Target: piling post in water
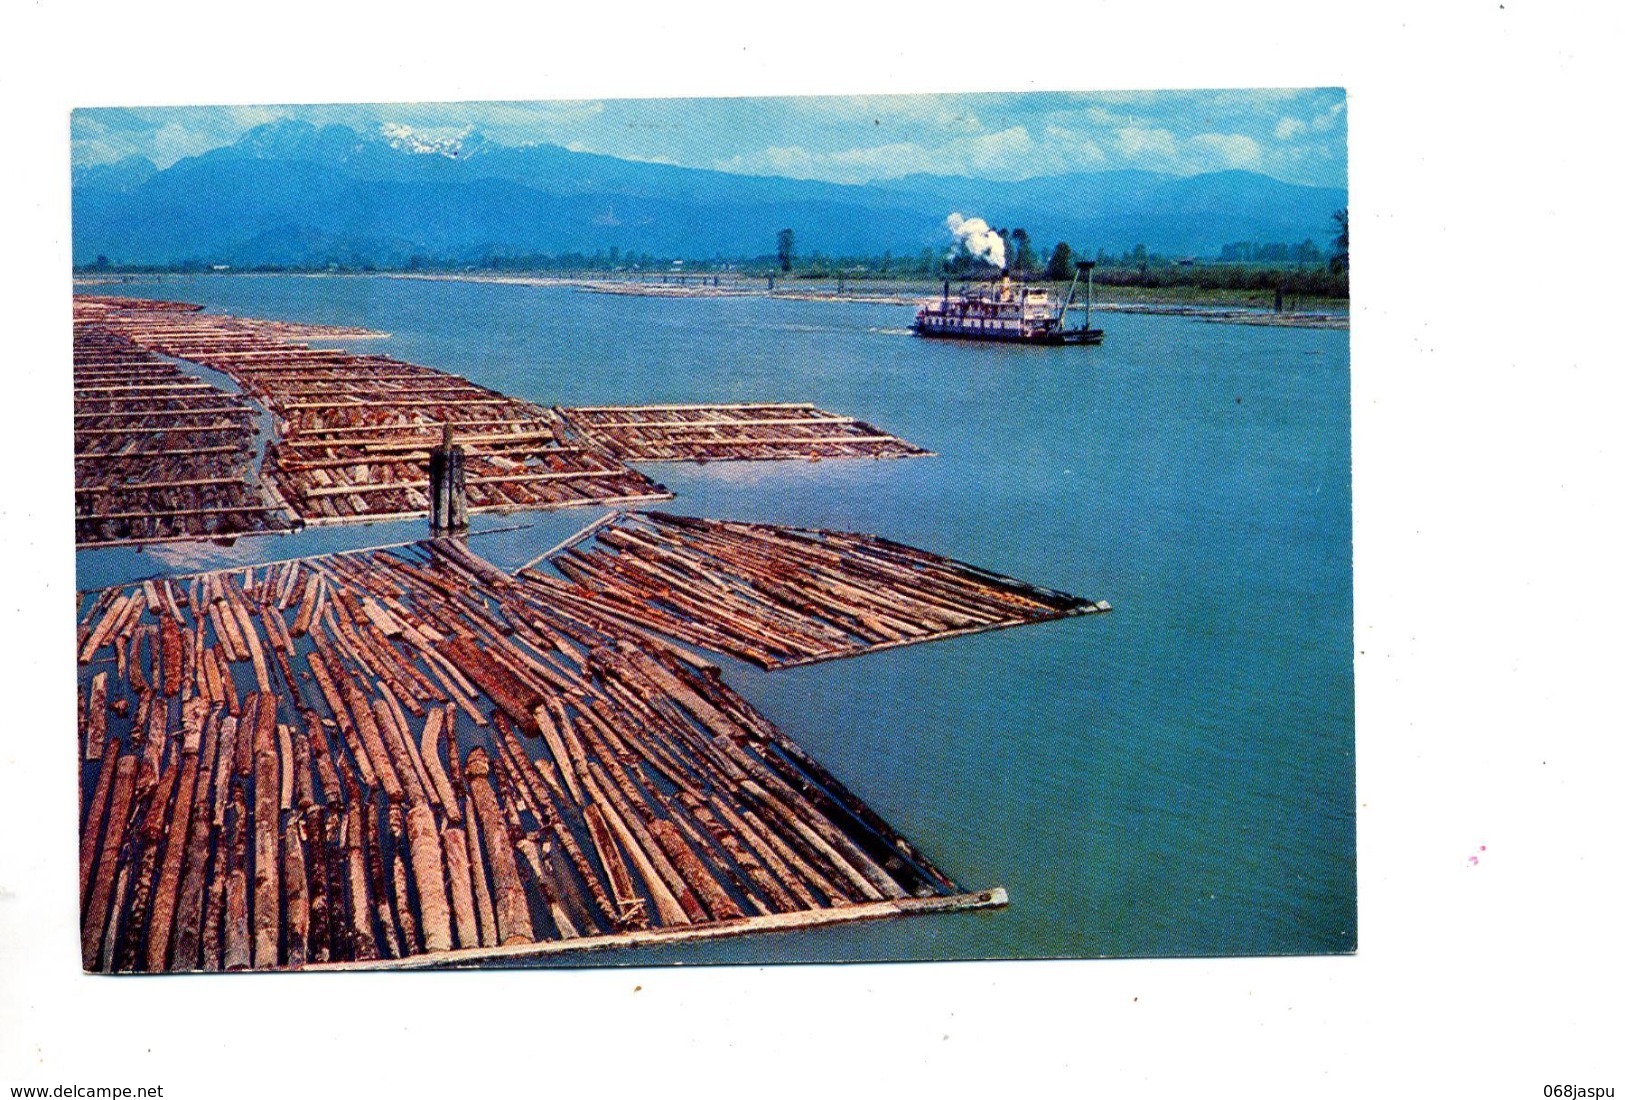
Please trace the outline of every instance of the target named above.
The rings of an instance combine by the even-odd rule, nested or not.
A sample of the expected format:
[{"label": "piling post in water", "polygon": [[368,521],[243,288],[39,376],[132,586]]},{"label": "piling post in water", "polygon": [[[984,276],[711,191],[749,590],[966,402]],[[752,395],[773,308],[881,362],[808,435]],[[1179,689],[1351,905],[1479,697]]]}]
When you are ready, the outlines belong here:
[{"label": "piling post in water", "polygon": [[431,533],[436,536],[465,533],[468,528],[468,513],[464,449],[454,443],[452,428],[449,423],[444,426],[442,441],[439,447],[431,452],[429,462]]},{"label": "piling post in water", "polygon": [[1093,272],[1095,264],[1091,261],[1086,261],[1087,281],[1084,327],[1086,331],[1090,328],[1093,300]]}]

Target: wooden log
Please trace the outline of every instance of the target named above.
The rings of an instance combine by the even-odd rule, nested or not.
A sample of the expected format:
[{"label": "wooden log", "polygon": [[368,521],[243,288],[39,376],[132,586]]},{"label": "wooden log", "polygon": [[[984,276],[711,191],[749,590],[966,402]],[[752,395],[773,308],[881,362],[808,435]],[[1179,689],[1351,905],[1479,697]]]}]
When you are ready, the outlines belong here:
[{"label": "wooden log", "polygon": [[447,638],[437,647],[443,656],[477,684],[484,693],[505,713],[532,735],[539,733],[532,710],[542,702],[542,694],[503,665],[491,659],[475,645],[460,637]]},{"label": "wooden log", "polygon": [[274,738],[261,738],[256,747],[254,767],[253,920],[252,953],[253,966],[258,969],[274,968],[280,963],[279,951],[281,936],[281,869],[279,805],[279,761]]},{"label": "wooden log", "polygon": [[[356,945],[348,916],[348,896],[347,892],[349,871],[348,850],[346,846],[345,811],[341,808],[328,808],[322,815],[322,842],[327,875],[326,890],[328,901],[327,920],[330,954],[334,959],[355,958]],[[346,790],[350,789],[353,780],[346,778]]]},{"label": "wooden log", "polygon": [[84,759],[88,761],[100,759],[107,736],[108,674],[104,670],[93,677],[85,707],[85,742]]},{"label": "wooden log", "polygon": [[197,664],[197,670],[201,683],[200,691],[212,702],[224,702],[227,697],[214,647],[210,646],[201,650]]},{"label": "wooden log", "polygon": [[97,962],[101,972],[113,972],[115,968],[115,947],[121,928],[121,922],[130,887],[131,877],[131,867],[129,862],[121,860],[112,896],[112,912],[99,952]]},{"label": "wooden log", "polygon": [[141,764],[138,774],[138,788],[144,783],[156,783],[162,760],[168,745],[168,730],[170,707],[168,698],[157,695],[147,695],[143,700],[147,705],[144,723],[140,726],[139,747],[141,751]]},{"label": "wooden log", "polygon": [[629,872],[615,843],[613,833],[600,804],[592,803],[584,807],[583,813],[590,839],[608,878],[609,886],[614,895],[615,906],[610,910],[620,928],[647,927],[648,919],[642,898],[637,895]]},{"label": "wooden log", "polygon": [[124,618],[135,597],[131,594],[125,594],[117,597],[92,630],[81,647],[79,657],[79,664],[89,664],[96,651],[113,637],[116,628]]},{"label": "wooden log", "polygon": [[647,866],[675,900],[690,922],[704,922],[710,918],[694,889],[677,870],[650,829],[650,825],[619,789],[598,761],[588,761],[591,789],[593,799],[601,804],[611,821],[618,817],[636,840],[641,854],[633,854],[642,872]]},{"label": "wooden log", "polygon": [[129,905],[126,917],[114,939],[116,945],[113,955],[112,970],[128,973],[141,968],[153,894],[157,886],[159,857],[162,841],[169,821],[170,803],[179,775],[178,767],[171,766],[164,770],[150,803],[143,813],[141,826],[134,834],[136,850],[129,864],[132,868]]},{"label": "wooden log", "polygon": [[396,724],[395,717],[384,699],[375,696],[370,699],[374,727],[390,758],[391,767],[399,780],[402,799],[409,802],[425,801],[425,792],[416,772],[407,756],[404,744],[406,738]]},{"label": "wooden log", "polygon": [[[402,709],[400,702],[386,684],[381,681],[375,685],[389,714],[392,727],[399,744],[404,771],[409,771],[415,778],[422,797],[438,810],[441,803],[440,794],[429,774],[427,765],[419,751],[418,741],[411,736],[410,724]],[[408,788],[409,800],[413,789],[404,783]]]},{"label": "wooden log", "polygon": [[267,693],[254,692],[246,698],[243,712],[239,720],[237,734],[234,744],[232,775],[247,778],[252,774],[254,755],[264,735],[261,731],[262,712],[269,714],[273,724],[275,719],[275,698]]},{"label": "wooden log", "polygon": [[260,620],[271,648],[275,653],[285,656],[294,652],[294,646],[282,613],[273,603],[263,607],[260,613]]},{"label": "wooden log", "polygon": [[214,627],[217,640],[221,643],[225,654],[231,662],[240,662],[249,660],[249,653],[247,643],[242,634],[241,626],[230,606],[221,598],[210,603],[208,613],[210,620]]},{"label": "wooden log", "polygon": [[281,881],[283,889],[282,901],[286,915],[284,949],[286,965],[292,968],[303,967],[308,957],[310,918],[310,906],[303,834],[303,819],[298,815],[290,815],[283,827]]},{"label": "wooden log", "polygon": [[481,943],[468,858],[468,842],[462,829],[452,826],[445,829],[441,836],[441,840],[449,885],[449,894],[458,947],[475,947]]},{"label": "wooden log", "polygon": [[272,690],[267,663],[257,629],[242,595],[234,583],[227,582],[226,589],[228,593],[227,604],[238,623],[243,641],[246,646],[260,692],[269,694]]},{"label": "wooden log", "polygon": [[558,727],[554,723],[550,709],[545,704],[534,708],[533,728],[539,729],[553,758],[553,762],[576,804],[585,805],[588,800],[583,793],[580,778],[577,773],[577,765]]},{"label": "wooden log", "polygon": [[220,734],[224,721],[217,707],[211,713],[204,727],[199,753],[199,773],[194,792],[182,880],[178,896],[174,950],[170,957],[169,970],[194,971],[200,964],[199,952],[203,937],[206,878],[209,852],[213,837],[210,792],[210,778],[221,769]]},{"label": "wooden log", "polygon": [[[788,836],[800,839],[817,858],[826,864],[834,874],[848,885],[856,887],[858,895],[867,900],[879,900],[884,896],[876,885],[843,856],[809,821],[752,780],[747,780],[740,784],[741,793],[749,796],[752,802],[770,814],[790,831]],[[897,888],[896,893],[901,897],[902,891]]]},{"label": "wooden log", "polygon": [[[86,907],[92,874],[98,853],[104,820],[117,769],[113,759],[118,743],[116,738],[104,736],[102,749],[97,753],[101,760],[97,784],[81,829],[79,898],[81,907]],[[83,801],[83,788],[81,779],[81,801]]]},{"label": "wooden log", "polygon": [[[336,875],[330,859],[331,845],[328,835],[329,819],[337,817],[321,805],[313,805],[302,813],[301,831],[308,842],[307,875],[308,911],[308,934],[307,961],[321,963],[334,957],[334,937],[332,926],[335,904],[331,887]],[[290,966],[293,958],[294,947],[291,941],[289,948]],[[293,927],[294,913],[290,905],[289,922]]]},{"label": "wooden log", "polygon": [[389,875],[393,901],[392,914],[400,932],[400,953],[402,957],[421,953],[423,949],[416,917],[411,901],[406,862],[402,855],[408,848],[405,832],[404,816],[400,804],[389,804],[386,811],[390,838]]},{"label": "wooden log", "polygon": [[331,755],[331,749],[320,719],[314,711],[302,711],[312,770],[316,779],[310,792],[313,801],[328,807],[340,807],[343,802],[343,789]]},{"label": "wooden log", "polygon": [[217,646],[212,649],[223,697],[229,714],[240,716],[243,708],[224,648]]},{"label": "wooden log", "polygon": [[681,925],[691,923],[689,912],[661,875],[651,855],[613,804],[599,789],[589,775],[593,800],[607,825],[621,847],[636,867],[654,904],[662,925]]},{"label": "wooden log", "polygon": [[[317,649],[307,654],[307,662],[312,673],[342,735],[354,757],[362,785],[369,789],[377,787],[378,781],[366,748],[362,743],[353,718],[321,652],[319,643]],[[333,798],[333,791],[329,789],[329,800]]]},{"label": "wooden log", "polygon": [[93,886],[82,913],[82,952],[84,967],[87,971],[97,969],[106,930],[119,857],[130,818],[134,799],[137,759],[133,753],[123,753],[113,762],[114,782],[111,794],[106,830],[96,863]]},{"label": "wooden log", "polygon": [[417,891],[424,949],[428,951],[444,951],[452,948],[451,916],[446,892],[441,846],[432,809],[424,802],[414,802],[406,811],[406,831],[411,860],[412,876]]},{"label": "wooden log", "polygon": [[313,716],[307,711],[301,711],[301,717],[305,730],[297,732],[285,725],[279,726],[279,738],[287,771],[285,776],[283,809],[297,809],[302,813],[317,803],[312,760],[311,743],[308,730]]},{"label": "wooden log", "polygon": [[151,973],[168,971],[169,949],[177,907],[180,902],[181,878],[185,857],[189,847],[190,831],[197,823],[196,798],[200,750],[198,746],[184,747],[179,782],[173,805],[165,819],[162,831],[165,841],[163,864],[154,898],[151,921],[147,936],[144,968]]},{"label": "wooden log", "polygon": [[484,749],[474,748],[465,762],[465,772],[484,841],[484,847],[494,882],[494,902],[499,945],[535,940],[535,933],[502,812],[489,781],[490,765]]},{"label": "wooden log", "polygon": [[684,882],[698,894],[701,901],[713,919],[724,920],[744,918],[744,914],[684,837],[678,827],[671,820],[650,816],[646,822],[646,827]]},{"label": "wooden log", "polygon": [[225,834],[222,841],[226,854],[224,882],[223,950],[221,964],[226,971],[249,969],[253,964],[253,943],[250,931],[248,868],[248,837],[250,825],[247,799],[241,783],[233,783],[225,821]]},{"label": "wooden log", "polygon": [[448,819],[454,822],[460,820],[460,811],[455,794],[440,759],[439,748],[442,730],[446,733],[447,740],[455,747],[455,709],[449,705],[429,711],[421,736],[419,756],[424,765],[432,787],[438,798],[438,805],[442,808]]},{"label": "wooden log", "polygon": [[812,903],[810,895],[805,903],[800,903],[770,870],[766,859],[742,839],[740,835],[729,828],[707,803],[696,795],[680,791],[678,798],[689,813],[711,837],[718,844],[728,853],[743,872],[754,888],[764,896],[772,911],[790,911]]},{"label": "wooden log", "polygon": [[166,695],[173,696],[178,693],[183,682],[181,669],[182,649],[181,633],[176,620],[164,614],[160,621],[160,661],[163,690]]},{"label": "wooden log", "polygon": [[239,720],[229,715],[220,723],[218,757],[215,765],[211,821],[216,828],[223,827],[228,786],[233,770],[239,726]]},{"label": "wooden log", "polygon": [[359,800],[354,800],[347,807],[344,825],[344,839],[348,877],[349,915],[349,930],[352,947],[350,953],[354,959],[376,959],[379,953],[373,930],[373,917],[366,863],[363,808]]},{"label": "wooden log", "polygon": [[404,790],[375,720],[373,712],[367,700],[347,677],[340,686],[356,726],[359,737],[381,786],[390,802],[400,802],[404,797]]},{"label": "wooden log", "polygon": [[317,598],[319,594],[320,577],[312,572],[308,577],[291,632],[292,637],[303,637],[309,630],[316,610]]},{"label": "wooden log", "polygon": [[498,746],[511,763],[510,769],[532,800],[533,815],[557,840],[582,881],[586,884],[591,900],[578,897],[568,875],[562,872],[552,876],[560,895],[576,915],[576,924],[583,927],[601,926],[602,919],[617,923],[643,919],[643,905],[629,887],[615,903],[611,901],[599,876],[593,868],[557,807],[556,799],[564,798],[555,785],[548,783],[534,762],[527,759],[511,727],[504,722],[498,722]]},{"label": "wooden log", "polygon": [[[382,955],[398,959],[409,952],[391,900],[393,890],[387,865],[384,860],[380,835],[383,824],[379,819],[379,809],[374,799],[368,798],[363,805],[365,853],[367,873],[375,905],[376,917],[381,933],[378,942]],[[385,803],[390,808],[395,803]]]}]

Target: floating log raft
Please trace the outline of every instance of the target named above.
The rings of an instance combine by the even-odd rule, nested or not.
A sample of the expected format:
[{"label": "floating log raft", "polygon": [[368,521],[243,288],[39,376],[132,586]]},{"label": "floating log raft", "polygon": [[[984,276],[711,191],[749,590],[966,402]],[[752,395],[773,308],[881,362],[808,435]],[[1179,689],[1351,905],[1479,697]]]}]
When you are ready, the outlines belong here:
[{"label": "floating log raft", "polygon": [[[227,537],[288,529],[291,519],[259,484],[251,468],[256,409],[241,398],[184,374],[172,363],[76,312],[74,335],[76,544],[82,547],[179,539]],[[104,317],[107,311],[91,309],[87,316]]]},{"label": "floating log raft", "polygon": [[[179,358],[219,371],[271,412],[276,438],[266,445],[262,477],[308,525],[425,514],[429,511],[428,457],[448,423],[464,450],[470,511],[491,512],[670,499],[671,493],[596,446],[571,441],[559,413],[487,389],[458,376],[385,356],[308,346],[295,338],[330,330],[197,312],[173,303],[142,303],[127,309],[116,298],[77,299],[76,307],[89,324],[124,341],[134,354]],[[105,434],[162,422],[186,437],[188,450],[208,449],[209,461],[220,462],[221,433],[237,414],[215,398],[207,419],[177,421],[178,410],[155,404],[144,417],[129,416],[134,398],[200,401],[215,390],[189,379],[195,389],[173,392],[157,389],[107,391],[127,419],[96,426],[95,449],[112,452]],[[165,484],[185,476],[159,470],[137,480]],[[332,336],[370,335],[331,329]]]},{"label": "floating log raft", "polygon": [[648,513],[624,513],[594,532],[589,550],[567,544],[548,560],[571,584],[530,568],[519,572],[541,599],[554,599],[581,614],[651,629],[680,642],[729,653],[769,670],[963,634],[1110,610],[1110,605],[1038,587],[875,536]]},{"label": "floating log raft", "polygon": [[570,427],[583,439],[623,461],[690,461],[913,457],[932,453],[855,418],[831,413],[807,404],[733,404],[729,405],[671,405],[563,408],[558,410]]},{"label": "floating log raft", "polygon": [[449,539],[397,548],[333,555],[85,594],[81,606],[81,684],[86,701],[81,868],[85,968],[103,972],[418,966],[638,943],[1002,904],[1002,892],[968,894],[705,667],[655,637],[623,628],[589,602],[504,573]]}]

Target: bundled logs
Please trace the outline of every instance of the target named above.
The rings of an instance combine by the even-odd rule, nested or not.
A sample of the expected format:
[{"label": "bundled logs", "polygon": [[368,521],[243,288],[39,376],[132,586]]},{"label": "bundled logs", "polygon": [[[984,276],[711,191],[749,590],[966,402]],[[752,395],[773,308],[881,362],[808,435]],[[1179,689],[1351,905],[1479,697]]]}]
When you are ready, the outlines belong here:
[{"label": "bundled logs", "polygon": [[[239,397],[181,372],[176,366],[100,325],[79,317],[77,310],[74,336],[76,544],[83,546],[229,536],[287,529],[288,517],[257,483],[253,472],[254,408]],[[105,316],[105,311],[91,310],[89,316]]]},{"label": "bundled logs", "polygon": [[737,404],[733,405],[672,405],[568,408],[558,410],[579,436],[624,461],[688,461],[904,457],[928,455],[927,451],[854,418],[827,412],[807,404]]},{"label": "bundled logs", "polygon": [[91,971],[175,971],[409,965],[886,916],[909,911],[1000,904],[1001,893],[967,895],[874,812],[722,682],[714,670],[578,601],[505,574],[449,539],[397,549],[358,552],[153,582],[84,596],[79,631],[82,696],[81,894],[83,965]]},{"label": "bundled logs", "polygon": [[81,314],[137,350],[188,360],[224,373],[271,412],[277,438],[266,447],[264,476],[307,524],[423,514],[429,510],[428,455],[448,423],[464,453],[470,510],[497,511],[668,499],[672,494],[595,446],[566,441],[562,419],[556,412],[508,397],[451,374],[380,355],[365,355],[294,342],[301,334],[376,335],[198,313],[171,303],[138,303],[136,308],[120,308],[118,298],[75,299]]},{"label": "bundled logs", "polygon": [[591,533],[595,545],[586,551],[567,544],[548,559],[572,584],[527,568],[519,575],[543,597],[599,614],[605,621],[636,624],[676,640],[728,653],[772,669],[955,635],[1110,610],[1110,605],[1044,589],[875,536],[713,520],[651,512],[623,514]]}]

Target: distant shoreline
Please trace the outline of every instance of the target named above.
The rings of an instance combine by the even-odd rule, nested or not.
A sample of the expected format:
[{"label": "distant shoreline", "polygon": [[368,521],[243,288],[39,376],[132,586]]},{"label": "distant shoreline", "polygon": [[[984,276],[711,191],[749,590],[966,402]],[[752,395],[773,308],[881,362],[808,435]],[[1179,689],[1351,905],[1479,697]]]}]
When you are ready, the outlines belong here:
[{"label": "distant shoreline", "polygon": [[[764,278],[656,273],[637,279],[594,274],[558,275],[481,272],[209,272],[74,274],[74,286],[107,286],[129,281],[177,275],[223,277],[367,278],[573,288],[593,293],[672,298],[771,298],[776,300],[911,306],[938,294],[941,280],[854,280],[849,289],[831,281],[791,280],[789,286],[766,287]],[[1189,287],[1154,289],[1096,285],[1094,311],[1188,317],[1207,322],[1264,326],[1345,330],[1349,328],[1349,303],[1314,300],[1311,308],[1286,308],[1277,313],[1263,292],[1213,291]]]}]

